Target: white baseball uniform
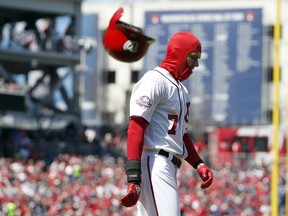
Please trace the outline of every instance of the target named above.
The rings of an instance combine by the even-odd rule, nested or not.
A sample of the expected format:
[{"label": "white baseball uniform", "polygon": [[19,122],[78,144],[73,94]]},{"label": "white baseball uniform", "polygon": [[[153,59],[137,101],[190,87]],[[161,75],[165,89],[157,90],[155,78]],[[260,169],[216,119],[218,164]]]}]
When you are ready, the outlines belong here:
[{"label": "white baseball uniform", "polygon": [[[183,141],[183,136],[187,129],[186,126],[188,120],[190,101],[188,92],[185,86],[174,78],[168,71],[160,67],[156,68],[147,72],[137,83],[134,87],[131,97],[130,104],[130,116],[140,116],[150,123],[144,133],[144,144],[141,162],[142,177],[141,192],[138,204],[138,215],[145,216],[163,215],[164,216],[175,216],[180,215],[177,187],[177,167],[171,161],[173,157],[179,158],[183,159],[187,157],[187,150]],[[165,156],[159,154],[160,149],[170,153]]]}]

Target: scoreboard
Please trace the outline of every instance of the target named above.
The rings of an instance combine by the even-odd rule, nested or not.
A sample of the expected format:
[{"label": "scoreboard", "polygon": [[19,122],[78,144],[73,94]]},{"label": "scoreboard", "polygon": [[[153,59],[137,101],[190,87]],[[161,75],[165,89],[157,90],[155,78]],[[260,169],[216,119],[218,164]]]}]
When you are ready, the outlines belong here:
[{"label": "scoreboard", "polygon": [[262,50],[263,36],[262,9],[256,8],[248,9],[211,10],[167,11],[146,11],[145,16],[145,23],[144,30],[146,34],[156,39],[156,40],[150,47],[144,59],[144,65],[142,73],[158,65],[165,56],[167,43],[170,37],[175,33],[179,31],[187,31],[192,32],[200,39],[202,46],[202,56],[199,62],[199,67],[194,69],[194,73],[185,83],[191,94],[191,112],[190,116],[192,120],[199,118],[207,124],[211,125],[236,124],[259,124],[261,121],[261,114],[264,107],[261,107],[262,71]]}]

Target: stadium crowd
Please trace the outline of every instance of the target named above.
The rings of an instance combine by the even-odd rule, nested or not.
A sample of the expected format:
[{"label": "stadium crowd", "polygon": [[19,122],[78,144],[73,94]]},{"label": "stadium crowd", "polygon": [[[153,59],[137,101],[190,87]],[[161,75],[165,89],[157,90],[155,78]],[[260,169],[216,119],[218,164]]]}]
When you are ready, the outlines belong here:
[{"label": "stadium crowd", "polygon": [[[124,133],[112,135],[108,133],[100,139],[88,139],[84,132],[76,133],[73,126],[64,130],[28,132],[21,130],[0,130],[1,157],[0,162],[0,215],[17,216],[50,216],[54,215],[77,216],[124,216],[135,215],[136,207],[126,208],[120,206],[118,200],[126,191],[126,177],[124,169],[126,138]],[[180,191],[180,202],[182,215],[189,216],[220,216],[224,215],[235,216],[270,216],[270,179],[271,167],[264,163],[260,166],[252,162],[244,164],[212,164],[215,177],[212,187],[207,190],[200,190],[200,179],[194,170],[186,162],[182,166],[178,176]],[[281,167],[280,188],[283,192],[285,170]],[[284,213],[284,196],[280,196],[280,212]]]}]

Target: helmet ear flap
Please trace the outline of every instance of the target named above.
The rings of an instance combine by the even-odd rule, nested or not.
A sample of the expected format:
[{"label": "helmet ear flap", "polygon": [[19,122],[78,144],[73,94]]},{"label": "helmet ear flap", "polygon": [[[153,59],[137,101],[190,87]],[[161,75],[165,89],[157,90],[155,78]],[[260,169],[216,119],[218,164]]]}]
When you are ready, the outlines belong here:
[{"label": "helmet ear flap", "polygon": [[110,20],[109,26],[104,33],[103,40],[103,44],[106,51],[111,56],[115,59],[120,61],[129,63],[130,62],[134,62],[140,60],[146,53],[149,47],[149,46],[156,40],[148,36],[144,35],[143,30],[140,28],[126,23],[119,20],[123,13],[123,8],[119,8],[114,14]]}]

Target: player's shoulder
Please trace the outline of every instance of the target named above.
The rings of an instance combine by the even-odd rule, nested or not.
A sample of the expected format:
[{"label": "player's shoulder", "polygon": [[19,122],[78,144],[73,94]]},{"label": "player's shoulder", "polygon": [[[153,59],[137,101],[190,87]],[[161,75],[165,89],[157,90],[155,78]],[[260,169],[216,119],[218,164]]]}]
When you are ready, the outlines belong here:
[{"label": "player's shoulder", "polygon": [[156,70],[152,69],[150,70],[149,70],[143,75],[142,79],[149,80],[155,80],[159,79],[159,74]]},{"label": "player's shoulder", "polygon": [[146,72],[142,78],[142,79],[146,80],[157,81],[155,82],[167,81],[167,79],[173,79],[172,75],[166,70],[160,67],[155,67],[155,68],[150,70]]}]

